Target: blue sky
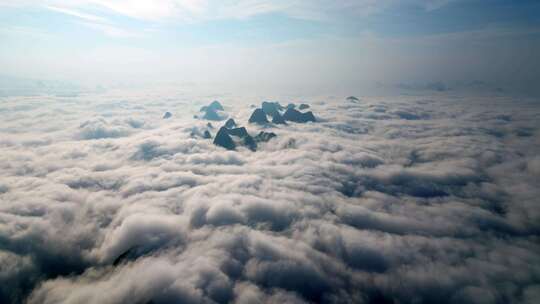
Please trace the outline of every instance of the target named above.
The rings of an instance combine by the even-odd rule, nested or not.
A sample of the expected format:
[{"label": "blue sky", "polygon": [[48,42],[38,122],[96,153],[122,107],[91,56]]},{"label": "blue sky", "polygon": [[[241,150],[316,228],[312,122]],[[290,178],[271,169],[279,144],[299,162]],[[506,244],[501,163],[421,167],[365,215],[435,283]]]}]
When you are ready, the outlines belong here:
[{"label": "blue sky", "polygon": [[477,0],[409,0],[405,1],[385,0],[330,1],[326,0],[261,1],[257,0],[208,1],[200,0],[31,0],[9,1],[0,0],[0,64],[5,74],[24,77],[66,79],[88,82],[135,81],[154,80],[251,82],[254,78],[267,82],[282,82],[315,85],[334,82],[351,86],[373,82],[397,83],[404,82],[455,81],[483,80],[511,86],[535,86],[535,74],[540,70],[537,56],[540,34],[540,1]]}]

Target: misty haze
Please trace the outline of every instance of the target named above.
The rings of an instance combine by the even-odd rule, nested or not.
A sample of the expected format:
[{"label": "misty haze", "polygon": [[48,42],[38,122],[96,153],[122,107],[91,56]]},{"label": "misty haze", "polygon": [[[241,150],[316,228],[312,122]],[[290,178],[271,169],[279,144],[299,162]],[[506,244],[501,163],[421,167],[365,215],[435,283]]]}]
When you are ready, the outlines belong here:
[{"label": "misty haze", "polygon": [[0,304],[158,303],[371,303],[418,304],[423,303],[540,304],[540,2],[531,0],[337,0],[0,0]]}]

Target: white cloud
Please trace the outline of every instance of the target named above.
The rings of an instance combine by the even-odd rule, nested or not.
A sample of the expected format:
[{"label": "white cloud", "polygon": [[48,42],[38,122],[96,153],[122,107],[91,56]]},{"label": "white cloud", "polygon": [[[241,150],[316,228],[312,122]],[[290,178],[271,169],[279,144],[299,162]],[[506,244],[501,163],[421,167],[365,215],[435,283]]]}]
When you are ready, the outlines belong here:
[{"label": "white cloud", "polygon": [[99,31],[108,36],[115,37],[129,38],[130,37],[142,37],[145,33],[142,31],[137,32],[135,31],[126,29],[115,25],[110,21],[106,18],[93,14],[85,13],[75,9],[64,8],[52,6],[46,6],[46,9],[59,13],[78,18],[82,20],[77,23],[89,28]]},{"label": "white cloud", "polygon": [[137,31],[126,29],[119,27],[107,24],[96,23],[84,22],[80,22],[78,23],[84,26],[101,32],[108,36],[114,37],[125,38],[131,38],[142,37],[147,34],[148,30],[141,31]]},{"label": "white cloud", "polygon": [[[331,15],[343,13],[361,15],[369,15],[397,5],[403,5],[401,1],[387,0],[380,1],[370,0],[349,0],[343,1],[319,0],[315,1],[297,0],[290,1],[280,0],[275,1],[261,0],[228,0],[224,1],[212,0],[86,0],[68,1],[64,0],[28,0],[15,3],[11,1],[0,1],[0,5],[9,6],[21,6],[44,5],[53,7],[59,11],[81,17],[90,17],[87,13],[81,12],[87,9],[100,9],[106,12],[110,12],[134,18],[153,21],[174,20],[192,21],[212,19],[239,18],[244,18],[256,15],[275,12],[283,13],[295,18],[310,19],[316,19],[327,18]],[[456,0],[414,0],[405,4],[429,10],[437,9]],[[82,10],[77,12],[72,9]]]},{"label": "white cloud", "polygon": [[75,10],[57,7],[51,6],[46,6],[47,9],[57,12],[72,16],[83,19],[84,20],[92,22],[99,22],[104,23],[102,22],[107,22],[106,19],[95,15],[82,13]]},{"label": "white cloud", "polygon": [[84,4],[93,5],[104,8],[122,15],[128,16],[133,18],[159,21],[157,20],[176,18],[188,16],[194,14],[198,14],[202,12],[206,5],[206,1],[200,0],[158,0],[154,1],[134,0],[129,0],[125,1],[121,0],[92,0]]},{"label": "white cloud", "polygon": [[[479,299],[494,303],[501,298],[510,303],[537,300],[540,256],[536,239],[540,226],[537,179],[539,172],[540,132],[538,104],[502,97],[461,97],[453,91],[421,96],[363,97],[355,104],[340,97],[290,95],[232,94],[215,95],[206,88],[175,86],[172,90],[114,91],[82,94],[75,97],[3,97],[0,109],[0,218],[0,301],[5,302],[56,303],[207,302],[344,302],[409,301],[450,303]],[[222,101],[228,114],[254,134],[261,130],[276,132],[277,137],[253,152],[246,149],[227,151],[202,138],[190,136],[193,129],[204,130],[207,122],[192,118],[202,104],[217,98]],[[266,99],[309,103],[319,122],[266,128],[246,124],[253,104]],[[169,120],[161,119],[165,110],[174,114]],[[212,134],[220,127],[215,123]]]}]

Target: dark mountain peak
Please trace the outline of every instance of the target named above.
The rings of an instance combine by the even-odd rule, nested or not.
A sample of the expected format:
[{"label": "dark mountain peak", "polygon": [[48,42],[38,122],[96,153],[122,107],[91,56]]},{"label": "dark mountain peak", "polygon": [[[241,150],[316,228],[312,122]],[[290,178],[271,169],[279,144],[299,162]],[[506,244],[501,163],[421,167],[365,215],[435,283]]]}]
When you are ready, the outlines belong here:
[{"label": "dark mountain peak", "polygon": [[252,151],[256,151],[257,147],[256,141],[255,141],[253,137],[248,134],[247,135],[243,137],[243,141],[244,145],[250,149]]},{"label": "dark mountain peak", "polygon": [[238,128],[228,129],[228,134],[231,135],[241,137],[249,136],[249,135],[246,128],[244,127],[240,127]]},{"label": "dark mountain peak", "polygon": [[[252,151],[256,151],[257,144],[253,137],[248,133],[246,128],[244,127],[229,129],[225,127],[221,127],[216,136],[214,140],[214,144],[218,145],[230,150],[235,150],[237,143],[238,143],[247,147]],[[233,140],[233,137],[238,138]]]},{"label": "dark mountain peak", "polygon": [[302,113],[298,111],[293,108],[287,108],[287,109],[284,114],[283,117],[285,120],[295,121],[296,119],[297,116],[298,118],[301,114]]},{"label": "dark mountain peak", "polygon": [[201,111],[206,111],[207,109],[211,109],[216,111],[218,110],[222,111],[224,110],[223,106],[218,102],[220,101],[215,100],[207,106],[201,108]]},{"label": "dark mountain peak", "polygon": [[262,101],[262,108],[266,115],[272,116],[273,117],[277,114],[279,114],[279,112],[282,108],[280,104],[276,102],[268,102],[264,101],[263,103]]},{"label": "dark mountain peak", "polygon": [[231,118],[227,120],[224,126],[229,129],[235,128],[237,125],[235,121],[233,121],[235,120]]},{"label": "dark mountain peak", "polygon": [[172,113],[171,113],[167,111],[167,112],[164,113],[163,118],[163,119],[167,119],[172,117]]},{"label": "dark mountain peak", "polygon": [[200,111],[205,113],[203,117],[204,119],[213,120],[221,120],[221,118],[218,114],[217,111],[223,111],[224,109],[222,105],[217,101],[213,101],[210,105],[201,107]]},{"label": "dark mountain peak", "polygon": [[305,113],[302,113],[303,119],[306,121],[304,122],[312,121],[310,122],[315,122],[316,120],[315,116],[314,116],[313,112],[309,111]]},{"label": "dark mountain peak", "polygon": [[299,110],[302,110],[310,108],[311,107],[307,104],[303,103],[299,105]]},{"label": "dark mountain peak", "polygon": [[208,106],[211,108],[215,110],[219,110],[223,111],[224,109],[222,105],[221,105],[219,101],[215,100]]},{"label": "dark mountain peak", "polygon": [[260,108],[256,108],[249,119],[249,123],[266,124],[270,122],[267,119],[265,112]]},{"label": "dark mountain peak", "polygon": [[287,121],[291,121],[301,123],[305,123],[310,121],[314,122],[316,121],[314,116],[312,112],[311,111],[304,113],[301,112],[297,110],[290,108],[284,113],[283,118]]},{"label": "dark mountain peak", "polygon": [[266,142],[273,138],[277,136],[275,133],[271,132],[266,132],[262,131],[256,136],[255,136],[254,140],[257,142]]},{"label": "dark mountain peak", "polygon": [[234,142],[228,132],[228,129],[224,127],[221,127],[215,137],[213,142],[214,144],[225,148],[229,150],[234,150],[236,146]]},{"label": "dark mountain peak", "polygon": [[277,124],[286,124],[286,122],[281,114],[279,112],[277,113],[273,116],[272,123]]},{"label": "dark mountain peak", "polygon": [[248,133],[246,128],[244,127],[238,127],[240,128],[228,129],[228,134],[232,136],[238,137],[240,138],[243,145],[247,147],[252,151],[256,151],[257,145],[255,141],[252,136]]},{"label": "dark mountain peak", "polygon": [[203,119],[217,121],[223,120],[223,117],[219,115],[216,111],[217,110],[210,109],[212,108],[207,108],[203,117]]}]

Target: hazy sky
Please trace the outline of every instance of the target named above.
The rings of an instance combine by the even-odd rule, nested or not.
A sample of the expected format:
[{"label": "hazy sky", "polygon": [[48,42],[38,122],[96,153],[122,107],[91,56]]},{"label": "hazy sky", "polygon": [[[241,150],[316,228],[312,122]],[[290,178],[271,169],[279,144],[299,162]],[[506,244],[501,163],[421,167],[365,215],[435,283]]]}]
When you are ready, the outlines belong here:
[{"label": "hazy sky", "polygon": [[85,83],[168,81],[242,83],[247,84],[333,86],[353,87],[363,85],[409,83],[485,81],[501,87],[532,91],[537,90],[540,71],[540,3],[536,1],[486,0],[405,0],[358,0],[354,1],[308,0],[237,0],[223,1],[199,0],[0,0],[0,69],[2,74],[21,77],[78,81]]}]

